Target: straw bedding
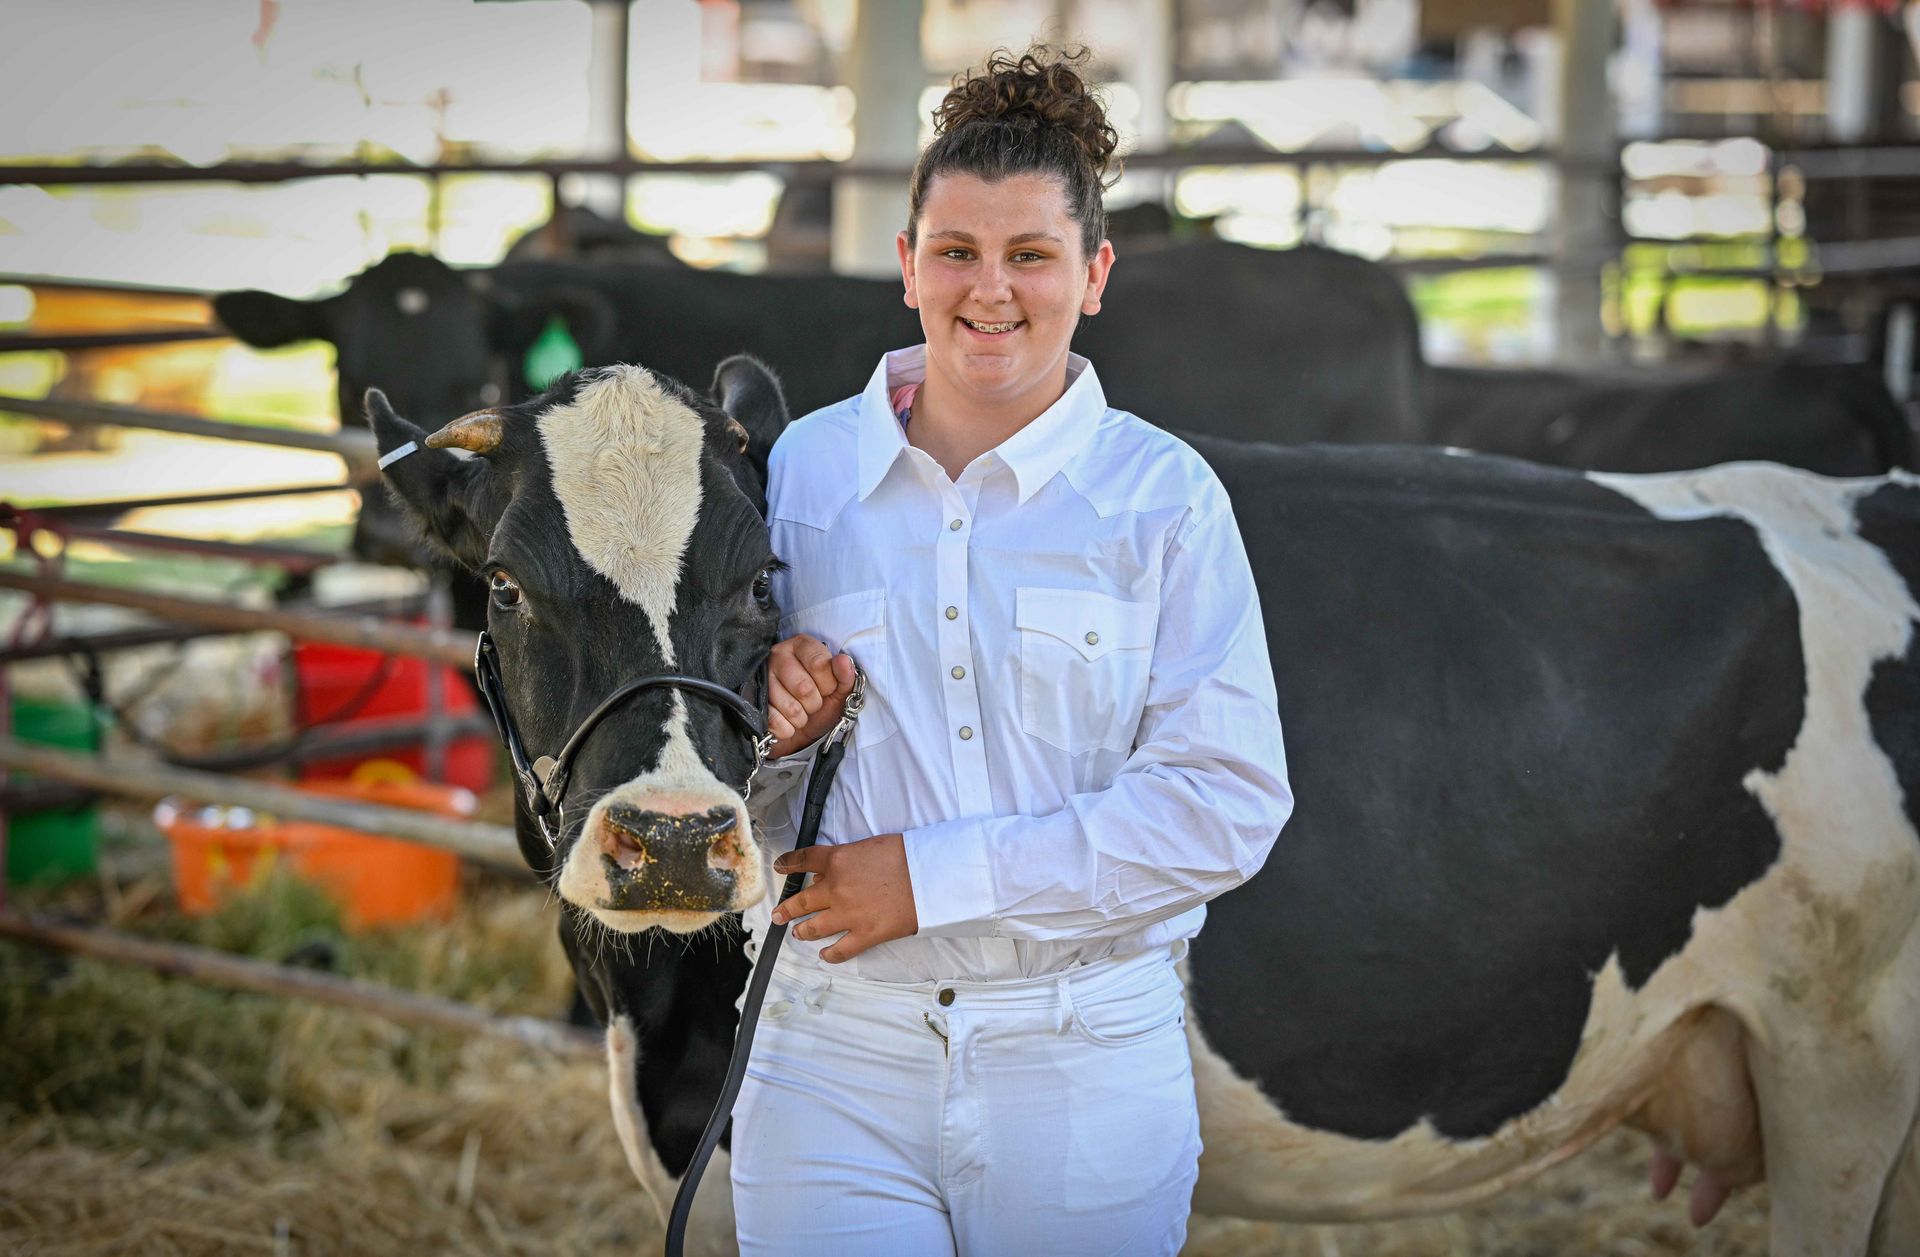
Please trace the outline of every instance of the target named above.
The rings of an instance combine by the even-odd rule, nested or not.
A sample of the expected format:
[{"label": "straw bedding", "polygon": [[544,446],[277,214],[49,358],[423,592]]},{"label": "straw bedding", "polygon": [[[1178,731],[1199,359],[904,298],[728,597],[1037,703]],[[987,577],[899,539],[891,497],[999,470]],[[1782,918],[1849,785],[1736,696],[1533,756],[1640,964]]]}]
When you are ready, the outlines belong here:
[{"label": "straw bedding", "polygon": [[[399,1029],[366,1016],[223,992],[0,944],[0,1251],[30,1257],[201,1255],[636,1254],[658,1247],[655,1214],[628,1175],[607,1113],[604,1068],[509,1045]],[[501,1011],[559,1015],[569,989],[548,903],[526,886],[476,880],[454,924],[356,939],[342,934],[328,906],[284,882],[203,922],[185,922],[163,907],[162,885],[144,880],[125,890],[101,886],[15,902],[273,959],[308,958],[357,977],[453,996]],[[1581,1159],[1478,1209],[1442,1218],[1352,1227],[1303,1227],[1195,1217],[1187,1252],[1195,1257],[1424,1257],[1428,1255],[1697,1254],[1724,1257],[1765,1251],[1764,1190],[1744,1194],[1704,1233],[1691,1230],[1679,1200],[1656,1206],[1646,1198],[1644,1142],[1620,1135]]]}]

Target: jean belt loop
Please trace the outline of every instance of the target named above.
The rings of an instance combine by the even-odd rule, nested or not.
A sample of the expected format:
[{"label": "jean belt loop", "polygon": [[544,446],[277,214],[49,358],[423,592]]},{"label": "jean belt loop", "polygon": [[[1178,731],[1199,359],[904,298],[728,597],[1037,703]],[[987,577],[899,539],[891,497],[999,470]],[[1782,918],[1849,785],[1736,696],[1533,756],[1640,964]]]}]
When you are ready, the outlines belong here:
[{"label": "jean belt loop", "polygon": [[1177,964],[1187,956],[1189,948],[1188,939],[1182,938],[1173,941],[1169,946],[1169,954],[1170,962]]},{"label": "jean belt loop", "polygon": [[811,1012],[819,1012],[826,996],[833,984],[833,977],[825,974],[812,982],[802,996],[803,1002]]},{"label": "jean belt loop", "polygon": [[1060,1016],[1059,1032],[1063,1034],[1071,1033],[1077,1014],[1070,989],[1069,974],[1062,972],[1056,979]]}]

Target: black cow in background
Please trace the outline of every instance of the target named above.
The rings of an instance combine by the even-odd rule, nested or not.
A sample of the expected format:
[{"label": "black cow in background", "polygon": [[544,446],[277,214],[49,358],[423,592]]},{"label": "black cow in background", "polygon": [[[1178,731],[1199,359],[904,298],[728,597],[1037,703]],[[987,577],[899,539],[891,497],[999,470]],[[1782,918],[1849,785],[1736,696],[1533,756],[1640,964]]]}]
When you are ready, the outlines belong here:
[{"label": "black cow in background", "polygon": [[1702,467],[1729,461],[1765,460],[1836,476],[1868,475],[1914,466],[1913,440],[1905,418],[1873,368],[1864,365],[1770,362],[1709,371],[1640,368],[1578,371],[1547,369],[1431,367],[1428,376],[1431,443],[1519,457],[1540,463],[1612,472],[1641,473]]},{"label": "black cow in background", "polygon": [[[1641,472],[1762,459],[1836,475],[1871,474],[1914,463],[1904,418],[1878,379],[1863,368],[1776,362],[1705,373],[1622,369],[1574,371],[1428,367],[1421,358],[1414,308],[1391,273],[1369,261],[1318,248],[1270,251],[1212,242],[1122,254],[1104,312],[1083,322],[1075,347],[1095,361],[1114,403],[1171,426],[1235,439],[1440,444],[1586,469]],[[544,381],[527,376],[527,351],[558,314],[587,362],[646,361],[695,379],[713,362],[750,348],[782,369],[797,414],[852,394],[881,353],[919,340],[917,317],[902,302],[897,282],[821,275],[744,275],[687,268],[647,247],[641,260],[511,262],[490,270],[456,271],[431,258],[398,253],[359,276],[338,296],[306,303],[260,293],[226,293],[214,303],[224,324],[259,347],[317,337],[338,346],[343,415],[357,417],[354,400],[366,386],[388,384],[427,422],[442,421],[480,404],[531,396]],[[399,541],[376,503],[355,552],[393,562]]]},{"label": "black cow in background", "polygon": [[[857,393],[879,355],[921,339],[917,316],[902,300],[899,281],[820,275],[744,275],[645,262],[526,261],[463,273],[425,256],[395,254],[356,278],[339,296],[308,303],[262,293],[228,293],[215,300],[220,321],[247,343],[266,348],[308,338],[329,340],[339,348],[342,415],[355,417],[358,395],[372,385],[412,394],[427,422],[452,418],[477,404],[529,396],[537,390],[521,369],[527,351],[555,312],[563,316],[587,363],[643,360],[684,378],[697,378],[730,354],[750,347],[781,369],[796,414]],[[1420,442],[1422,364],[1413,309],[1389,273],[1363,260],[1317,247],[1276,252],[1208,242],[1131,255],[1115,268],[1105,311],[1084,321],[1075,346],[1097,363],[1107,393],[1117,404],[1175,425],[1191,426],[1212,416],[1284,415],[1289,440]],[[490,353],[506,366],[502,397],[485,395]]]},{"label": "black cow in background", "polygon": [[[1412,307],[1392,275],[1362,259],[1316,247],[1277,251],[1213,242],[1127,254],[1115,267],[1101,314],[1083,320],[1074,347],[1095,362],[1113,404],[1175,426],[1195,426],[1210,417],[1276,414],[1291,441],[1418,442],[1424,439],[1418,330]],[[917,314],[904,305],[899,281],[826,275],[750,275],[683,268],[649,269],[550,262],[500,267],[494,274],[496,289],[536,302],[591,293],[602,301],[608,339],[579,338],[588,362],[644,361],[677,378],[698,378],[727,355],[748,349],[779,369],[795,413],[803,414],[856,393],[881,354],[922,340]],[[501,344],[510,362],[519,347]]]},{"label": "black cow in background", "polygon": [[[460,274],[431,256],[396,252],[355,277],[343,292],[323,299],[299,300],[256,290],[221,293],[212,302],[220,323],[249,345],[268,349],[317,339],[335,346],[338,413],[344,426],[365,425],[360,399],[369,387],[382,386],[405,413],[426,416],[429,423],[444,423],[484,403],[501,400],[505,387],[493,347],[502,344],[531,345],[554,314],[593,327],[599,305],[570,303],[566,294],[549,294],[538,306],[495,291],[483,272]],[[403,519],[382,490],[364,491],[350,549],[356,557],[372,563],[444,571],[446,566],[420,544],[416,530]],[[484,625],[484,586],[470,579],[452,581],[455,624],[471,629]]]}]

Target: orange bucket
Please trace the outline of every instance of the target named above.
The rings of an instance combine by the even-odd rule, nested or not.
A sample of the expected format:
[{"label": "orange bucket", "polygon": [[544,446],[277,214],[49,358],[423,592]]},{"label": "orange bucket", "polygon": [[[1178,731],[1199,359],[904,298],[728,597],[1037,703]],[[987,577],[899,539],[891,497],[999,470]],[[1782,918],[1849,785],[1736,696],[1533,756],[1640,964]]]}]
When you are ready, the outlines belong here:
[{"label": "orange bucket", "polygon": [[[188,915],[207,915],[232,892],[259,884],[280,863],[338,901],[348,928],[447,919],[457,904],[459,860],[455,853],[324,824],[260,817],[245,808],[199,807],[167,801],[155,807],[155,820],[171,844],[175,888],[180,907]],[[477,804],[473,795],[463,788],[418,782],[350,781],[300,782],[302,792],[432,812],[451,818],[470,818]]]}]

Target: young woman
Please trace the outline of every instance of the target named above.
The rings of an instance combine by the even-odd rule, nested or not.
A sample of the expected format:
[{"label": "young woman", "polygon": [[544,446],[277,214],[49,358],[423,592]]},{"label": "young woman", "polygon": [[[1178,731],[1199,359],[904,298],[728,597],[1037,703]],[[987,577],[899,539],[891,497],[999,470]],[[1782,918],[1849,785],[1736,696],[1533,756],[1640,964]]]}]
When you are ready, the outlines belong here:
[{"label": "young woman", "polygon": [[[1097,314],[1115,255],[1104,235],[1103,180],[1116,137],[1079,73],[1083,58],[1041,50],[996,58],[948,93],[913,175],[899,254],[907,304],[919,311],[926,344],[886,355],[861,395],[795,422],[773,452],[769,509],[786,618],[771,674],[771,723],[781,742],[754,795],[779,872],[809,871],[811,884],[771,913],[794,926],[779,961],[734,1119],[732,1172],[740,1245],[746,1254],[1173,1254],[1181,1246],[1200,1144],[1177,961],[1204,920],[1204,903],[1257,871],[1292,807],[1256,590],[1228,502],[1211,470],[1181,441],[1106,403],[1093,366],[1068,350],[1078,319]],[[838,717],[853,674],[850,654],[868,674],[868,701],[812,851],[791,853],[808,749]]]}]

